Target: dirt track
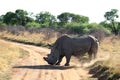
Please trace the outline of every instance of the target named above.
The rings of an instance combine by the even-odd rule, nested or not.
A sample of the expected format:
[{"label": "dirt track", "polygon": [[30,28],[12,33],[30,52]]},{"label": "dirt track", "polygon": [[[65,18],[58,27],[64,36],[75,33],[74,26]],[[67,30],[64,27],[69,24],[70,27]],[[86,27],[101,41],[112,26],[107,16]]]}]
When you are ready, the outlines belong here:
[{"label": "dirt track", "polygon": [[64,58],[61,64],[61,66],[51,66],[46,63],[43,59],[43,55],[44,56],[50,52],[50,50],[46,48],[38,47],[27,45],[20,44],[16,43],[13,44],[20,46],[19,47],[29,52],[30,53],[29,56],[26,57],[20,60],[17,65],[13,67],[11,79],[10,77],[10,80],[85,80],[91,76],[86,69],[82,68],[80,63],[77,59],[73,58],[72,59],[70,63],[72,65],[68,67],[63,66],[65,62],[65,60]]}]

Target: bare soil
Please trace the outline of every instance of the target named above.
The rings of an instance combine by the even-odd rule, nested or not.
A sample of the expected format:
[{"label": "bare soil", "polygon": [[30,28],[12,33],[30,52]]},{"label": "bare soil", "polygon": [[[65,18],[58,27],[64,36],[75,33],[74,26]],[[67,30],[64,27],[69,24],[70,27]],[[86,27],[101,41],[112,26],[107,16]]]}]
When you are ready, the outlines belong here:
[{"label": "bare soil", "polygon": [[29,45],[27,45],[16,43],[10,43],[16,45],[21,48],[29,52],[29,55],[19,60],[15,66],[14,65],[12,69],[12,73],[10,79],[11,80],[86,80],[92,76],[92,75],[88,73],[89,71],[83,67],[82,67],[80,62],[79,61],[79,60],[74,57],[71,58],[71,62],[70,63],[71,65],[67,67],[65,66],[63,66],[65,62],[65,57],[63,60],[60,66],[56,66],[48,65],[46,61],[43,60],[43,57],[47,55],[49,52],[50,54],[50,50],[46,48],[33,46]]}]

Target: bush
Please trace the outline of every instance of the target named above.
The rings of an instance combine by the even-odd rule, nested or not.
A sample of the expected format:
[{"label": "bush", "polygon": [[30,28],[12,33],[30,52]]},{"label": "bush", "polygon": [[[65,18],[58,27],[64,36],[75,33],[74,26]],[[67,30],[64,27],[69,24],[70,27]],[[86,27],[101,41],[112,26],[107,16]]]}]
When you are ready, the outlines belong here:
[{"label": "bush", "polygon": [[85,24],[76,23],[74,22],[75,23],[70,23],[66,24],[65,28],[68,29],[73,30],[75,33],[82,34],[86,32],[84,31],[90,31],[88,30],[87,29],[86,27]]},{"label": "bush", "polygon": [[36,22],[29,22],[25,25],[28,27],[35,28],[36,27],[40,27],[42,25]]},{"label": "bush", "polygon": [[91,29],[89,30],[94,29],[98,29],[99,27],[100,26],[96,23],[90,23],[92,24],[87,24],[88,29]]},{"label": "bush", "polygon": [[0,26],[8,26],[6,24],[0,21]]}]

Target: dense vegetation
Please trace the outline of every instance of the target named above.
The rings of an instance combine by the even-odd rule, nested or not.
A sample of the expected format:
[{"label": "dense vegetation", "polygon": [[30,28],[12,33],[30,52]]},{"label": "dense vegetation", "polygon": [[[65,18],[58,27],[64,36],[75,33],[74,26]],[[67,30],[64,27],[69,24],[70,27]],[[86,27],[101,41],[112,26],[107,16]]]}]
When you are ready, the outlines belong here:
[{"label": "dense vegetation", "polygon": [[66,12],[64,12],[57,16],[57,17],[48,12],[41,12],[35,15],[33,13],[29,13],[26,11],[19,9],[18,9],[14,12],[8,12],[5,14],[0,16],[0,29],[3,26],[10,26],[17,27],[18,25],[23,26],[26,28],[55,28],[60,29],[62,28],[71,30],[75,32],[76,33],[82,34],[83,33],[88,33],[94,30],[102,30],[106,32],[108,34],[115,33],[113,34],[118,35],[120,31],[120,22],[117,22],[116,19],[117,17],[118,19],[119,15],[117,15],[118,10],[116,9],[111,9],[111,11],[106,12],[104,16],[102,16],[106,18],[106,20],[98,24],[99,23],[89,23],[89,17],[77,14]]}]

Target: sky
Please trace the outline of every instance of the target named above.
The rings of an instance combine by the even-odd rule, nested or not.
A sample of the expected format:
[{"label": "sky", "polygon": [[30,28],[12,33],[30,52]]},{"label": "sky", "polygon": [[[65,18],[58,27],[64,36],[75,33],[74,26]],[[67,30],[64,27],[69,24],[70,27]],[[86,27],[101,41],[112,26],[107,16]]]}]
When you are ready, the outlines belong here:
[{"label": "sky", "polygon": [[[98,23],[105,20],[104,16],[105,12],[110,11],[112,9],[118,9],[116,10],[120,11],[119,0],[0,0],[0,15],[5,14],[6,14],[6,12],[10,11],[15,12],[15,10],[20,9],[26,10],[28,12],[34,12],[32,13],[37,14],[43,11],[47,11],[51,13],[51,14],[56,16],[64,12],[68,12],[81,15],[89,17],[91,23],[94,22]],[[120,16],[120,12],[118,12],[119,17]],[[120,17],[118,20],[120,21]]]}]

